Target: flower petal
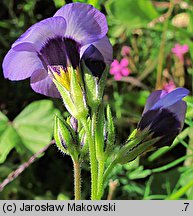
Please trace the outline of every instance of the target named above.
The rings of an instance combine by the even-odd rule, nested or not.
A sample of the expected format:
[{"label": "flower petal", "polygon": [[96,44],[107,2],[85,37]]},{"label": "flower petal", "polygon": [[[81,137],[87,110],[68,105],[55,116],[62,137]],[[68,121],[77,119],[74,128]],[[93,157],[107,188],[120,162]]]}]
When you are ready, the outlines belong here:
[{"label": "flower petal", "polygon": [[111,67],[115,67],[120,66],[120,65],[117,59],[116,59],[112,62]]},{"label": "flower petal", "polygon": [[[102,54],[102,55],[104,59],[104,62],[109,65],[112,63],[113,59],[113,49],[111,44],[108,38],[107,37],[106,35],[105,37],[100,40],[97,41],[91,44]],[[90,44],[86,44],[88,45],[83,46],[80,51],[80,56],[82,57],[84,53],[88,48],[88,47],[92,45]]]},{"label": "flower petal", "polygon": [[42,69],[43,70],[36,70],[32,75],[30,80],[31,82],[31,86],[34,91],[41,94],[52,97],[57,98],[61,97],[53,82],[49,76],[46,70]]},{"label": "flower petal", "polygon": [[102,54],[92,45],[87,48],[87,49],[84,53],[84,54],[82,58],[84,61],[86,65],[95,77],[96,77],[100,78],[102,74],[106,67],[106,63],[105,65],[104,60]]},{"label": "flower petal", "polygon": [[156,109],[152,110],[148,110],[142,117],[137,127],[138,128],[141,130],[147,129],[151,132],[153,133],[153,137],[159,137],[162,139],[157,142],[154,145],[159,148],[163,146],[170,146],[175,138],[179,133],[181,129],[181,125],[179,120],[176,117],[175,113],[174,113],[167,109]]},{"label": "flower petal", "polygon": [[[12,48],[18,51],[30,51],[29,45],[30,46],[31,44],[31,50],[33,53],[34,49],[35,48],[38,52],[42,47],[48,40],[53,38],[56,37],[64,37],[64,36],[66,29],[66,22],[64,18],[62,17],[51,17],[53,18],[48,18],[41,21],[33,25],[23,34],[16,40],[12,46]],[[25,43],[23,46],[22,43]],[[33,47],[32,45],[33,43]]]},{"label": "flower petal", "polygon": [[178,101],[178,102],[166,108],[176,115],[177,119],[180,121],[181,125],[181,130],[183,127],[184,121],[186,112],[187,106],[185,101]]},{"label": "flower petal", "polygon": [[111,69],[110,67],[110,72],[108,72],[112,75],[114,75],[118,73],[119,74],[120,74],[120,70],[118,68],[118,71],[116,67],[112,67]]},{"label": "flower petal", "polygon": [[162,90],[157,90],[150,94],[148,98],[144,109],[143,114],[152,108],[157,101],[161,98],[164,93],[166,93],[166,91]]},{"label": "flower petal", "polygon": [[128,76],[130,74],[130,70],[128,68],[124,68],[121,70],[121,74],[124,76]]},{"label": "flower petal", "polygon": [[127,67],[129,64],[129,62],[127,58],[123,58],[120,63],[121,66],[123,67]]},{"label": "flower petal", "polygon": [[26,42],[22,42],[24,43],[21,43],[13,47],[13,50],[16,51],[25,51],[32,52],[36,52],[36,48],[34,44],[32,43]]},{"label": "flower petal", "polygon": [[95,77],[99,77],[100,78],[102,74],[105,69],[106,65],[104,62],[104,59],[102,55],[98,49],[92,44],[91,44],[86,50],[83,55],[82,58],[85,62],[86,65],[90,70]]},{"label": "flower petal", "polygon": [[108,28],[106,20],[105,15],[103,14],[92,6],[87,4],[79,3],[72,3],[64,6],[55,13],[54,17],[60,16],[64,17],[67,23],[67,26],[65,36],[74,39],[82,45],[85,45],[96,41],[102,38],[107,34]]},{"label": "flower petal", "polygon": [[97,60],[99,61],[103,61],[104,63],[104,59],[102,55],[98,49],[92,44],[88,46],[88,47],[83,54],[82,59],[84,60],[91,59],[97,61]]},{"label": "flower petal", "polygon": [[114,75],[114,79],[117,81],[121,80],[122,79],[122,75],[119,73],[118,73]]},{"label": "flower petal", "polygon": [[188,53],[189,48],[187,44],[183,45],[182,46],[182,52],[184,55],[187,51]]},{"label": "flower petal", "polygon": [[4,59],[3,64],[3,70],[5,78],[7,78],[11,80],[22,80],[27,78],[30,77],[33,72],[38,69],[42,69],[43,67],[43,66],[36,53],[24,51],[20,52],[14,51],[12,48],[7,54]]},{"label": "flower petal", "polygon": [[187,89],[183,88],[178,88],[174,90],[166,95],[156,102],[152,108],[150,109],[154,109],[161,108],[159,107],[165,108],[174,104],[179,101],[190,93],[189,92]]}]

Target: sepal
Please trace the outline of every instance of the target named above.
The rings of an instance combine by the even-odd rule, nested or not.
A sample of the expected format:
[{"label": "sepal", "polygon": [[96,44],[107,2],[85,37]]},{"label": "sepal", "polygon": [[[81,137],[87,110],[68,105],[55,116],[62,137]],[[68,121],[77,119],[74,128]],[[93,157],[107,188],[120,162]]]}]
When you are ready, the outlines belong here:
[{"label": "sepal", "polygon": [[106,85],[106,81],[108,70],[106,66],[106,68],[103,72],[100,78],[93,75],[91,71],[89,69],[85,64],[83,61],[82,65],[84,77],[85,86],[86,90],[86,96],[88,105],[94,110],[97,110],[98,106],[100,105],[103,98],[105,83]]},{"label": "sepal", "polygon": [[57,116],[55,116],[54,123],[54,137],[57,147],[63,152],[70,155],[75,158],[75,157],[77,158],[79,154],[78,151],[77,141],[76,136],[74,132],[71,128],[66,122],[62,120]]},{"label": "sepal", "polygon": [[101,105],[98,110],[97,117],[97,122],[95,132],[95,138],[96,150],[96,154],[97,160],[99,160],[103,159],[104,155],[104,134],[105,124],[104,107],[105,106]]},{"label": "sepal", "polygon": [[73,69],[72,67],[68,67],[66,72],[64,70],[62,66],[49,66],[48,69],[50,76],[59,92],[63,100],[65,106],[71,115],[77,119],[79,119],[86,118],[88,113],[88,108],[87,108],[85,92],[84,87],[79,69]]},{"label": "sepal", "polygon": [[113,118],[109,104],[106,109],[106,122],[105,139],[105,145],[106,147],[105,152],[107,156],[109,156],[113,150],[114,149],[115,139],[115,130]]},{"label": "sepal", "polygon": [[142,132],[138,130],[137,131],[135,130],[129,138],[125,144],[119,151],[117,154],[115,159],[117,163],[124,164],[125,164],[132,161],[137,158],[137,157],[143,153],[148,151],[154,149],[154,144],[161,139],[161,137],[153,138],[152,137],[152,133],[151,135],[148,131],[144,131]]},{"label": "sepal", "polygon": [[69,91],[65,90],[67,89],[61,85],[57,80],[53,79],[53,81],[57,88],[63,100],[63,102],[66,108],[71,115],[75,116],[77,115],[76,112],[76,108],[73,102]]},{"label": "sepal", "polygon": [[88,113],[88,110],[86,102],[85,93],[83,87],[80,83],[78,72],[74,70],[71,74],[70,90],[70,94],[73,102],[76,109],[76,116],[73,116],[78,119],[84,118],[85,119]]},{"label": "sepal", "polygon": [[[88,140],[85,129],[84,128],[81,124],[80,122],[79,127],[78,137],[80,149],[80,155],[83,160],[85,160],[89,159],[89,141],[91,140]],[[88,125],[90,129],[91,127],[91,121],[88,117],[87,122]]]}]

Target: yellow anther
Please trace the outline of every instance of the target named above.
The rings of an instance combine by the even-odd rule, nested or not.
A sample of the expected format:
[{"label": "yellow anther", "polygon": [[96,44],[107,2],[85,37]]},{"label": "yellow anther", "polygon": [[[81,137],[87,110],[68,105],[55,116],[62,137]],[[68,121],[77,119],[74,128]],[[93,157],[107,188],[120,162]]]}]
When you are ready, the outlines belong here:
[{"label": "yellow anther", "polygon": [[62,67],[60,67],[60,74],[56,72],[53,73],[55,79],[63,86],[69,91],[70,89],[70,82],[68,70],[67,72],[64,71]]},{"label": "yellow anther", "polygon": [[71,91],[70,90],[71,77],[72,73],[75,73],[78,81],[81,86],[83,86],[83,82],[81,76],[80,71],[78,67],[74,70],[72,66],[66,68],[66,70],[63,69],[63,66],[57,65],[59,66],[52,66],[48,68],[48,69],[52,75],[52,77],[64,87],[67,91]]}]

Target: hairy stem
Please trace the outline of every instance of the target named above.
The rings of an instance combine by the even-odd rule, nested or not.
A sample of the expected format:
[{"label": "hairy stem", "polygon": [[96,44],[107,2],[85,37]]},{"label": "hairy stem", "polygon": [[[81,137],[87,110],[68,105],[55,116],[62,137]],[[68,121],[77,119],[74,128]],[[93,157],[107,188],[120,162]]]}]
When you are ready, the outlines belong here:
[{"label": "hairy stem", "polygon": [[81,166],[78,160],[77,161],[73,160],[74,170],[74,190],[75,200],[81,200]]},{"label": "hairy stem", "polygon": [[92,200],[96,200],[97,192],[97,175],[98,177],[97,168],[97,161],[96,156],[95,145],[93,135],[88,126],[88,122],[87,124],[86,120],[82,120],[82,123],[84,128],[86,132],[87,138],[89,141],[89,150],[90,158],[91,174],[91,198]]},{"label": "hairy stem", "polygon": [[102,159],[98,161],[99,165],[98,172],[98,186],[97,199],[101,200],[101,198],[103,194],[104,185],[103,182],[104,173],[105,163],[104,159]]},{"label": "hairy stem", "polygon": [[108,179],[109,176],[117,163],[117,162],[115,159],[107,168],[103,176],[103,182],[105,183]]}]

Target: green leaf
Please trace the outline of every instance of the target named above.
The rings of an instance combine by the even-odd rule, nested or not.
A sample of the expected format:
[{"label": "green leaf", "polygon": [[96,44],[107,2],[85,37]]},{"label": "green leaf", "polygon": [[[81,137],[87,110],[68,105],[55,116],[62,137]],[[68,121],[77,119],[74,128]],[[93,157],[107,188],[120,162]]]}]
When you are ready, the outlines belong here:
[{"label": "green leaf", "polygon": [[189,181],[191,182],[186,183],[186,185],[182,187],[176,192],[172,194],[168,197],[167,196],[166,200],[176,200],[183,196],[187,191],[193,187],[193,180]]},{"label": "green leaf", "polygon": [[8,124],[8,119],[1,111],[0,114],[0,137],[1,135],[4,131],[6,128]]},{"label": "green leaf", "polygon": [[61,7],[65,4],[65,0],[54,0],[54,5],[55,3],[56,8],[60,8]]},{"label": "green leaf", "polygon": [[9,122],[9,120],[1,111],[0,113],[0,163],[3,163],[6,159],[6,158],[9,153],[14,147],[17,143],[19,138],[16,133],[12,126]]},{"label": "green leaf", "polygon": [[148,169],[144,170],[143,166],[139,166],[139,167],[134,170],[135,171],[129,172],[128,177],[128,178],[132,180],[137,179],[145,178],[151,174],[151,170]]},{"label": "green leaf", "polygon": [[117,0],[112,0],[107,2],[106,7],[108,14],[112,19],[112,20],[118,24],[124,25],[126,27],[130,29],[144,27],[146,27],[147,23],[159,16],[158,12],[155,9],[150,0],[142,0],[138,1],[128,0],[123,0],[115,1]]},{"label": "green leaf", "polygon": [[[192,181],[193,177],[193,167],[191,166],[186,166],[179,168],[179,170],[181,173],[179,181],[180,186],[183,187],[189,182]],[[186,191],[186,193],[187,199],[192,200],[193,198],[193,187],[192,187],[190,188]],[[174,193],[178,191],[173,191],[173,193]]]},{"label": "green leaf", "polygon": [[1,133],[0,138],[0,163],[2,163],[6,160],[7,156],[12,149],[17,145],[15,144],[18,144],[20,140],[18,135],[17,134],[15,130],[12,126],[13,125],[8,125],[4,131],[5,132]]},{"label": "green leaf", "polygon": [[162,172],[167,170],[181,163],[187,159],[188,157],[192,157],[193,155],[186,155],[188,156],[184,156],[178,159],[177,159],[174,161],[163,166],[153,169],[152,168],[152,173]]},{"label": "green leaf", "polygon": [[35,153],[51,142],[52,137],[53,123],[53,116],[55,109],[51,100],[41,100],[41,101],[37,101],[32,103],[29,105],[14,119],[13,124],[14,127],[20,137],[22,142],[25,147],[29,149],[32,153]]}]

